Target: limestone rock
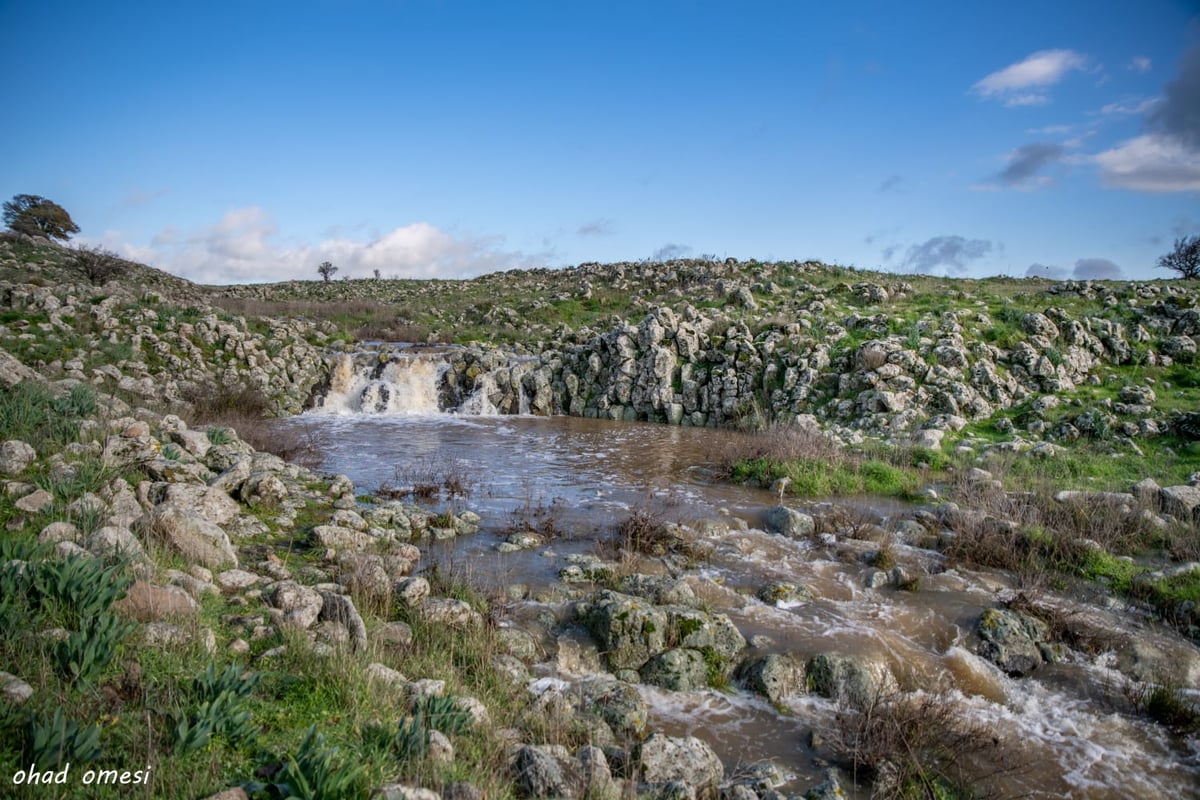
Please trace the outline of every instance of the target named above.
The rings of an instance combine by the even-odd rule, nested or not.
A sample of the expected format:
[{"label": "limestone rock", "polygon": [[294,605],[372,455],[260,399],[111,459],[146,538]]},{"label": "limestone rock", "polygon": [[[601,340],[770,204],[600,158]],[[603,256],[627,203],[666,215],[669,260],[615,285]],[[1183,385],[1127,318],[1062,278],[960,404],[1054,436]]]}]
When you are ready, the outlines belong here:
[{"label": "limestone rock", "polygon": [[16,475],[22,472],[36,459],[37,455],[33,448],[28,444],[19,440],[6,440],[0,444],[0,474],[10,476]]},{"label": "limestone rock", "polygon": [[815,521],[812,516],[784,506],[775,506],[764,512],[764,524],[769,532],[782,534],[791,538],[801,539],[812,535],[815,529]]},{"label": "limestone rock", "polygon": [[673,737],[655,733],[643,742],[639,750],[642,779],[649,784],[680,782],[690,785],[698,791],[711,790],[719,784],[724,774],[723,765],[711,747],[697,737]]},{"label": "limestone rock", "polygon": [[142,526],[153,536],[191,561],[209,568],[236,567],[238,562],[235,550],[224,531],[216,524],[173,505],[163,503],[143,517]]}]

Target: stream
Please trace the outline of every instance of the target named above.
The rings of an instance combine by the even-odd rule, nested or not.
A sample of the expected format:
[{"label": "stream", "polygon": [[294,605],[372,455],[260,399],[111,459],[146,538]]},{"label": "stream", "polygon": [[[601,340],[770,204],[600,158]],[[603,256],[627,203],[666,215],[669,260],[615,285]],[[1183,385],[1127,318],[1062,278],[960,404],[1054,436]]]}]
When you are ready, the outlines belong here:
[{"label": "stream", "polygon": [[[984,724],[1007,746],[1010,757],[1000,771],[984,761],[972,766],[991,773],[982,784],[1002,797],[1147,798],[1200,797],[1200,741],[1175,736],[1161,726],[1124,712],[1121,700],[1122,674],[1115,670],[1113,653],[1075,653],[1017,680],[974,654],[974,627],[983,609],[997,607],[1016,587],[1007,574],[948,569],[939,553],[897,544],[897,562],[922,577],[919,591],[867,587],[872,569],[860,558],[875,547],[864,542],[795,540],[763,531],[763,513],[780,500],[775,492],[723,483],[714,478],[713,463],[743,435],[731,431],[562,417],[476,415],[438,410],[435,359],[411,359],[376,377],[350,369],[319,409],[279,424],[320,426],[326,436],[321,471],[345,474],[365,490],[447,481],[464,491],[451,497],[445,491],[435,502],[477,512],[483,519],[480,533],[440,543],[422,542],[425,561],[452,566],[456,575],[491,593],[508,594],[513,585],[525,587],[522,597],[537,598],[552,590],[571,556],[596,553],[598,543],[611,537],[618,521],[640,507],[702,531],[711,553],[685,576],[707,607],[725,614],[764,652],[788,653],[803,661],[822,652],[858,656],[888,663],[901,682],[954,704],[970,721]],[[821,740],[840,711],[832,701],[802,692],[775,705],[743,690],[676,692],[641,686],[652,711],[651,729],[701,737],[720,755],[728,769],[769,758],[788,779],[779,791],[799,795],[823,779]],[[548,520],[559,534],[541,547],[504,554],[498,547],[515,521]],[[913,510],[893,500],[850,500],[852,514],[887,528]],[[767,604],[755,595],[772,580],[804,585],[815,595],[811,602]],[[1139,629],[1147,623],[1089,607],[1100,625]],[[564,673],[551,662],[535,670],[539,677],[569,684],[585,677]],[[542,604],[527,599],[512,608],[513,619],[536,615]],[[788,500],[801,511],[819,509],[820,503]],[[663,569],[648,561],[645,572]]]}]

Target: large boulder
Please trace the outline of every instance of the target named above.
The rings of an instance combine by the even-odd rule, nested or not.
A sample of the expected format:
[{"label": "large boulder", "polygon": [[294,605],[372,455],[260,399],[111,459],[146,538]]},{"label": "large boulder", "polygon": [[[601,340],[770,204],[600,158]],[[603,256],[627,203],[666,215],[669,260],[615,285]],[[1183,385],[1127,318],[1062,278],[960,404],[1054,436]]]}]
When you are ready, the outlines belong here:
[{"label": "large boulder", "polygon": [[769,532],[781,534],[793,538],[802,539],[811,536],[815,529],[815,521],[812,516],[781,505],[769,508],[764,514],[764,524]]},{"label": "large boulder", "polygon": [[721,665],[726,663],[746,647],[746,641],[727,616],[719,614],[710,614],[698,609],[678,605],[657,606],[641,598],[606,590],[598,593],[579,607],[581,618],[606,654],[609,667],[614,670],[627,669],[638,670],[652,658],[674,647],[711,651]]},{"label": "large boulder", "polygon": [[36,453],[32,447],[24,441],[16,440],[6,440],[0,444],[0,475],[16,475],[24,471],[36,458]]},{"label": "large boulder", "polygon": [[526,745],[519,749],[513,762],[513,771],[523,796],[533,798],[574,798],[583,796],[584,781],[576,763],[562,754],[554,752],[549,748]]},{"label": "large boulder", "polygon": [[240,515],[240,505],[221,489],[200,484],[186,483],[173,483],[166,487],[160,506],[169,506],[188,514],[196,516],[218,525],[224,525]]},{"label": "large boulder", "polygon": [[1186,523],[1196,520],[1200,521],[1200,487],[1185,485],[1162,487],[1159,492],[1159,501],[1164,512]]},{"label": "large boulder", "polygon": [[277,583],[267,595],[267,600],[278,613],[277,620],[280,626],[302,630],[306,630],[316,623],[324,607],[324,600],[321,594],[312,588],[288,580]]},{"label": "large boulder", "polygon": [[739,681],[748,689],[765,697],[773,703],[780,703],[787,697],[803,693],[805,685],[805,668],[789,656],[773,653],[745,662],[738,670]]},{"label": "large boulder", "polygon": [[838,654],[821,654],[809,660],[806,669],[806,679],[809,689],[819,695],[842,702],[856,708],[864,708],[872,703],[878,695],[896,690],[896,680],[890,668],[883,662],[870,660],[864,657]]},{"label": "large boulder", "polygon": [[191,562],[212,569],[238,566],[237,555],[226,533],[216,524],[176,506],[164,504],[156,507],[142,518],[140,525],[152,537],[165,544]]},{"label": "large boulder", "polygon": [[716,788],[723,778],[724,768],[719,758],[709,745],[695,737],[673,737],[655,733],[642,743],[639,752],[642,780],[649,784],[661,784],[681,782],[693,787],[699,793],[710,792]]},{"label": "large boulder", "polygon": [[691,691],[705,688],[708,684],[707,667],[703,652],[688,648],[674,648],[659,654],[645,663],[639,671],[642,679],[645,683],[676,691]]},{"label": "large boulder", "polygon": [[1044,622],[1014,611],[999,609],[984,609],[976,627],[981,640],[977,651],[979,655],[995,664],[1011,676],[1016,677],[1027,675],[1046,661],[1044,645],[1047,641],[1048,629]]}]

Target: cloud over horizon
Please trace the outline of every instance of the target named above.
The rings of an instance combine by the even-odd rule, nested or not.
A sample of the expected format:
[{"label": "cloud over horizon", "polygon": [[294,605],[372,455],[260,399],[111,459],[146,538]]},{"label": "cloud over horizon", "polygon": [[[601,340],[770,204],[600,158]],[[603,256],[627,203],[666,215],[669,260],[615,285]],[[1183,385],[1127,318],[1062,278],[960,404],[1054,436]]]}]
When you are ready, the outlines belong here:
[{"label": "cloud over horizon", "polygon": [[1045,90],[1057,83],[1070,71],[1086,69],[1088,63],[1086,56],[1071,50],[1057,49],[1036,52],[1021,61],[985,76],[973,85],[972,91],[982,97],[1002,100],[1006,106],[1013,107],[1043,105],[1049,102],[1049,96]]},{"label": "cloud over horizon", "polygon": [[123,254],[196,282],[212,284],[316,279],[316,265],[327,260],[337,265],[341,277],[371,277],[376,269],[385,277],[418,278],[461,278],[511,268],[520,264],[540,264],[542,257],[501,250],[502,237],[454,236],[425,221],[401,226],[366,241],[344,237],[328,238],[315,243],[302,242],[289,246],[277,240],[278,228],[270,214],[256,205],[230,210],[216,223],[184,234],[172,229],[163,229],[146,247],[122,241],[118,233],[106,234],[103,243]]}]

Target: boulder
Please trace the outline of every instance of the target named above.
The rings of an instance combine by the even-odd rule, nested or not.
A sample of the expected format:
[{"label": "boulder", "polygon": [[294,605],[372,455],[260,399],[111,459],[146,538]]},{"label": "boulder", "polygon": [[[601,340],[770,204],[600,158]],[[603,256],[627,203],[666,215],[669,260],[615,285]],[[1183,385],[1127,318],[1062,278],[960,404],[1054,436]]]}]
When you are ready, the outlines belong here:
[{"label": "boulder", "polygon": [[339,623],[345,625],[349,632],[355,650],[365,649],[367,642],[367,634],[365,624],[353,601],[349,596],[327,591],[320,592],[323,603],[320,613],[320,619]]},{"label": "boulder", "polygon": [[221,489],[201,484],[183,483],[168,484],[159,506],[167,506],[218,525],[223,525],[231,521],[241,513],[240,505]]},{"label": "boulder", "polygon": [[694,649],[684,648],[674,648],[658,654],[645,663],[639,671],[643,681],[649,684],[676,691],[694,691],[708,686],[707,666],[702,652]]},{"label": "boulder", "polygon": [[815,529],[815,521],[812,516],[784,506],[775,506],[768,509],[764,514],[764,524],[769,532],[781,534],[793,538],[806,538],[812,535]]},{"label": "boulder", "polygon": [[719,758],[709,745],[695,737],[673,737],[655,733],[642,743],[639,752],[642,780],[650,784],[662,784],[674,782],[686,783],[699,792],[711,791],[717,787],[724,775],[724,768]]},{"label": "boulder", "polygon": [[196,617],[199,612],[199,603],[182,587],[157,585],[144,580],[136,580],[128,587],[125,597],[115,603],[115,608],[123,614],[140,622],[154,622],[172,619]]},{"label": "boulder", "polygon": [[838,654],[821,654],[811,659],[806,666],[806,681],[810,690],[821,696],[843,702],[855,708],[865,708],[880,694],[895,690],[897,684],[894,675],[885,663],[872,661],[860,656],[850,656]]},{"label": "boulder", "polygon": [[745,688],[763,696],[773,703],[781,703],[785,697],[803,694],[805,686],[805,672],[803,666],[789,656],[773,653],[744,663],[738,670],[738,679]]},{"label": "boulder", "polygon": [[1163,512],[1185,523],[1189,523],[1195,520],[1200,521],[1200,487],[1185,485],[1162,487],[1159,492],[1159,499]]},{"label": "boulder", "polygon": [[534,798],[577,798],[583,796],[584,782],[577,765],[569,759],[557,754],[550,752],[548,748],[526,745],[519,749],[513,762],[513,770],[519,788],[523,796]]},{"label": "boulder", "polygon": [[238,559],[229,538],[218,525],[171,504],[161,504],[142,517],[141,527],[152,536],[180,554],[190,561],[209,568],[237,567]]},{"label": "boulder", "polygon": [[321,594],[313,589],[290,580],[277,583],[267,595],[267,601],[280,612],[278,623],[282,626],[302,630],[306,630],[318,620],[324,607],[324,600]]},{"label": "boulder", "polygon": [[136,561],[146,561],[147,557],[142,544],[127,527],[110,525],[97,529],[86,539],[86,549],[97,557],[122,557]]},{"label": "boulder", "polygon": [[997,609],[985,609],[978,622],[977,629],[981,642],[977,651],[979,655],[995,664],[1011,676],[1016,677],[1027,675],[1045,662],[1043,644],[1047,642],[1048,629],[1045,623],[1032,617],[1009,610]]},{"label": "boulder", "polygon": [[0,444],[0,474],[10,476],[16,475],[22,472],[36,459],[37,455],[33,448],[22,440],[6,440]]},{"label": "boulder", "polygon": [[588,709],[602,719],[618,737],[640,739],[645,733],[649,717],[649,707],[635,685],[614,679],[601,679],[583,684],[582,691]]}]

